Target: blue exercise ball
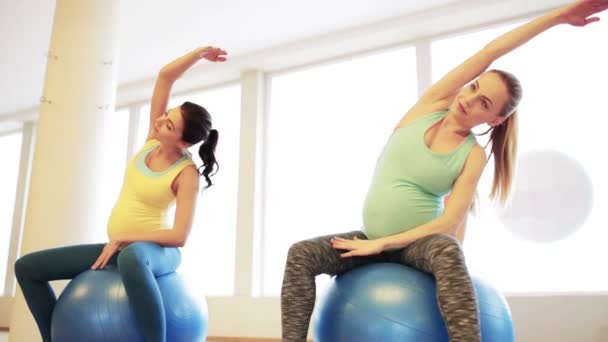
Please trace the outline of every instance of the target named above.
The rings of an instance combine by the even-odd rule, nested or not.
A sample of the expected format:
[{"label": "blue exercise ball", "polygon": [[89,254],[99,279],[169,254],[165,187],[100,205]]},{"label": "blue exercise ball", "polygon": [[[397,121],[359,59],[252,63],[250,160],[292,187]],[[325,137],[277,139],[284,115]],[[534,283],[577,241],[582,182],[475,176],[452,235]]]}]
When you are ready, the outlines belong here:
[{"label": "blue exercise ball", "polygon": [[[115,267],[108,267],[101,270],[88,270],[79,275],[70,282],[61,294],[54,309],[52,318],[51,333],[54,342],[104,342],[108,341],[117,342],[146,342],[139,328],[129,304],[120,273]],[[188,292],[183,280],[177,273],[172,273],[156,278],[163,300],[167,325],[167,341],[182,342],[205,341],[207,333],[207,310],[206,303],[197,301]]]},{"label": "blue exercise ball", "polygon": [[[442,342],[449,342],[445,325],[437,305],[435,280],[431,275],[403,265],[391,263],[377,263],[359,267],[333,278],[325,294],[320,299],[315,310],[314,325],[314,342],[389,342],[393,341]],[[514,333],[510,310],[506,301],[502,295],[486,283],[474,278],[473,282],[476,289],[479,304],[482,342],[514,342]]]}]

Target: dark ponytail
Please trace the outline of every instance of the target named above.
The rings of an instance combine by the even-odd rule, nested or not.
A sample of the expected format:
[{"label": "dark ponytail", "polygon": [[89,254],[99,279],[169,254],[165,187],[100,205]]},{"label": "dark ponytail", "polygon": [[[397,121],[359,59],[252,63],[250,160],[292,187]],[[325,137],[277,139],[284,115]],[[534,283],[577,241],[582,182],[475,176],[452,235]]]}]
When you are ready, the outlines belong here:
[{"label": "dark ponytail", "polygon": [[[211,129],[209,132],[208,138],[200,145],[199,150],[199,155],[203,163],[203,165],[198,169],[200,174],[205,177],[205,179],[208,183],[207,187],[211,186],[212,184],[209,176],[216,174],[219,168],[219,164],[217,163],[215,155],[215,151],[217,144],[219,135],[217,130]],[[202,172],[200,172],[200,168],[204,168]],[[214,172],[215,165],[217,167]]]},{"label": "dark ponytail", "polygon": [[[211,116],[205,108],[197,104],[189,102],[184,102],[180,107],[184,124],[184,129],[182,133],[182,140],[193,145],[203,141],[199,148],[199,155],[202,161],[202,166],[198,168],[200,175],[204,176],[208,187],[212,185],[210,177],[216,173],[219,166],[215,157],[215,151],[218,140],[218,131],[212,128]],[[213,170],[217,165],[217,170]],[[201,173],[201,167],[203,170]]]}]

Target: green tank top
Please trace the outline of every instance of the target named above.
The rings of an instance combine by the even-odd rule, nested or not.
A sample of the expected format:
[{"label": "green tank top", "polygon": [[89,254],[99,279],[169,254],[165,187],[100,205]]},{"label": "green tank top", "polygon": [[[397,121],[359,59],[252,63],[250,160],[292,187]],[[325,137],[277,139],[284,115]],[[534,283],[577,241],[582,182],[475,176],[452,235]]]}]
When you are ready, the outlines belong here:
[{"label": "green tank top", "polygon": [[448,114],[446,110],[423,116],[398,129],[391,135],[378,159],[370,187],[365,200],[363,212],[364,232],[370,240],[403,232],[433,220],[443,213],[443,197],[450,192],[454,182],[461,172],[469,153],[476,142],[474,135],[470,135],[455,149],[448,153],[432,152],[424,142],[424,135],[429,128]]}]

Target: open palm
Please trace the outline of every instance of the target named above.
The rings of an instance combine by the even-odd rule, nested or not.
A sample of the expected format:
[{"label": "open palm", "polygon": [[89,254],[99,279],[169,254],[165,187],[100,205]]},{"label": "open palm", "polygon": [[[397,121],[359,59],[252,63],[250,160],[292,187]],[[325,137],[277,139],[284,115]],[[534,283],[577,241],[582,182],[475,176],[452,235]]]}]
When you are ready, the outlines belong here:
[{"label": "open palm", "polygon": [[226,61],[226,57],[227,53],[225,50],[219,48],[213,47],[206,47],[200,52],[200,57],[208,60],[214,62],[221,62]]},{"label": "open palm", "polygon": [[560,14],[566,23],[575,26],[585,26],[590,23],[595,22],[600,20],[599,17],[590,17],[607,9],[608,9],[608,0],[581,0],[564,8]]}]

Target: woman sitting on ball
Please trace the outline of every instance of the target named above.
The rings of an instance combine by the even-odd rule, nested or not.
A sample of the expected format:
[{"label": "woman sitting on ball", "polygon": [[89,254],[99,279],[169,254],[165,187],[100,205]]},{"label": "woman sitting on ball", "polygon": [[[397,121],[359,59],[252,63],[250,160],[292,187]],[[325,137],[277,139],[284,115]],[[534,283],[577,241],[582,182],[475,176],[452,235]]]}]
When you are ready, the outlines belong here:
[{"label": "woman sitting on ball", "polygon": [[[103,244],[81,245],[39,251],[23,256],[15,264],[16,277],[40,331],[43,341],[51,342],[51,317],[57,300],[48,282],[60,279],[71,279],[87,269],[101,269],[110,263],[118,266],[131,307],[147,342],[166,341],[166,325],[163,304],[155,277],[176,271],[181,259],[179,248],[185,244],[191,229],[199,186],[199,175],[204,176],[208,186],[212,184],[209,177],[216,165],[214,153],[218,138],[218,132],[212,128],[211,117],[204,108],[194,103],[186,102],[180,106],[167,110],[170,92],[173,84],[184,72],[202,58],[213,62],[224,61],[226,52],[218,48],[204,47],[193,51],[165,66],[158,75],[151,102],[150,125],[146,143],[128,164],[121,193],[112,211],[108,224],[109,243]],[[197,169],[186,148],[203,141],[199,149],[199,155],[203,161],[202,172]],[[176,212],[173,226],[163,220],[167,210],[175,200]]]},{"label": "woman sitting on ball", "polygon": [[[364,264],[384,261],[402,263],[433,274],[436,280],[438,305],[445,321],[450,340],[466,342],[480,341],[480,328],[475,291],[468,273],[460,243],[464,237],[464,222],[473,201],[477,185],[488,158],[472,133],[473,128],[484,123],[491,126],[490,141],[495,167],[491,196],[504,203],[510,190],[514,158],[516,154],[516,135],[517,109],[521,96],[521,85],[513,75],[499,70],[486,71],[492,62],[550,28],[563,23],[580,26],[599,20],[590,16],[608,8],[608,0],[583,0],[550,12],[499,37],[451,71],[429,88],[399,122],[379,158],[363,210],[364,230],[320,237],[296,243],[289,249],[283,281],[281,299],[283,341],[302,342],[306,340],[309,322],[315,301],[315,276],[321,274],[339,274]],[[450,198],[443,210],[442,198],[448,194]]]}]

